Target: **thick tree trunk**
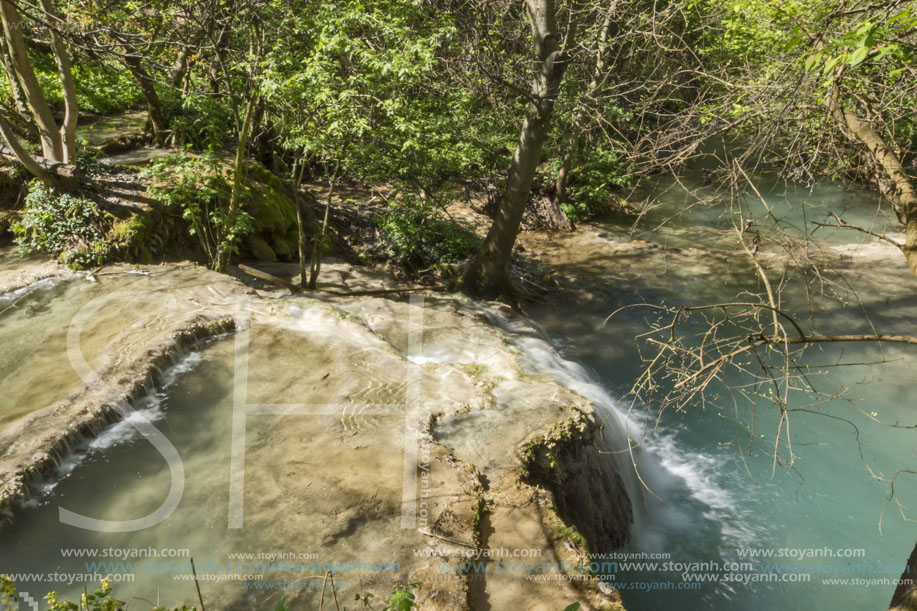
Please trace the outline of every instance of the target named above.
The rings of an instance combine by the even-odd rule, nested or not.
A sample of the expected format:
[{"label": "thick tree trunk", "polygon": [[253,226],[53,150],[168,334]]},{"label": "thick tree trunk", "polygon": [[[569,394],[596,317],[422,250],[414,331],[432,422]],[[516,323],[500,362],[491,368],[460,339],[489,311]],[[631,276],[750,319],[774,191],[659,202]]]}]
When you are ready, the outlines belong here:
[{"label": "thick tree trunk", "polygon": [[14,72],[10,77],[17,79],[22,89],[28,107],[34,118],[38,128],[44,157],[52,161],[62,162],[64,158],[64,149],[60,134],[50,108],[42,92],[30,62],[22,33],[23,24],[16,8],[9,0],[0,0],[0,16],[2,20],[4,36],[8,46]]},{"label": "thick tree trunk", "polygon": [[7,75],[9,75],[9,81],[13,96],[17,112],[24,117],[29,112],[26,102],[25,97],[18,79],[12,77],[15,73],[12,67],[12,62],[5,39],[0,35],[0,64]]},{"label": "thick tree trunk", "polygon": [[906,564],[906,567],[900,578],[896,589],[893,594],[892,600],[889,606],[889,611],[917,611],[917,581],[914,580],[917,575],[917,543],[915,546]]},{"label": "thick tree trunk", "polygon": [[917,274],[917,190],[912,179],[905,170],[899,158],[867,122],[841,105],[837,87],[827,100],[831,113],[849,138],[866,146],[876,163],[894,184],[898,201],[900,215],[905,225],[905,242],[902,249],[908,264],[914,274]]},{"label": "thick tree trunk", "polygon": [[8,146],[0,146],[0,156],[16,161],[23,165],[31,174],[47,185],[51,185],[53,182],[49,173],[41,162],[33,157],[24,149],[9,122],[0,113],[0,135]]},{"label": "thick tree trunk", "polygon": [[76,131],[78,119],[78,106],[74,81],[72,76],[71,63],[66,46],[55,30],[57,18],[51,0],[41,0],[41,5],[49,22],[49,27],[52,49],[61,82],[64,99],[64,118],[60,130],[62,150],[62,156],[59,160],[66,164],[75,164],[77,159],[76,140]]},{"label": "thick tree trunk", "polygon": [[532,182],[548,130],[555,103],[567,64],[567,51],[574,34],[574,25],[570,24],[565,41],[562,45],[557,25],[554,0],[525,0],[534,40],[536,67],[532,88],[532,104],[521,130],[515,154],[510,166],[505,189],[494,220],[482,246],[469,263],[462,280],[463,290],[471,295],[488,298],[502,297],[514,300],[518,291],[509,277],[508,264],[531,188]]}]

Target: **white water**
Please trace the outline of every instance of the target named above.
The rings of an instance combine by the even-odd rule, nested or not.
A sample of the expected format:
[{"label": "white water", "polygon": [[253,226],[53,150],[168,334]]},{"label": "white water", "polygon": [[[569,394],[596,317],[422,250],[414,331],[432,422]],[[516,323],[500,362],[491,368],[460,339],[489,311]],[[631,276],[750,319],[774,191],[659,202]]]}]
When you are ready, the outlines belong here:
[{"label": "white water", "polygon": [[159,383],[145,395],[134,402],[132,406],[134,410],[126,417],[106,428],[97,435],[70,449],[69,453],[60,461],[53,475],[35,484],[26,507],[36,507],[49,502],[52,494],[59,484],[73,473],[85,460],[104,453],[115,446],[135,441],[141,437],[136,424],[143,422],[154,423],[166,417],[165,405],[169,389],[184,375],[193,371],[204,360],[200,351],[192,351],[180,357],[177,362],[163,371]]}]

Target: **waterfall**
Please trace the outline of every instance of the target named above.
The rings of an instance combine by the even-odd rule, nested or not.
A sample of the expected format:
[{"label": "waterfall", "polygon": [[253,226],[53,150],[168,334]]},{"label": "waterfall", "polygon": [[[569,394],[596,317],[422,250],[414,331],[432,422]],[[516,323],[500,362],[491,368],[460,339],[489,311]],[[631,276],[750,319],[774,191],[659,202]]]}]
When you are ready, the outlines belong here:
[{"label": "waterfall", "polygon": [[754,538],[754,530],[745,519],[734,519],[743,511],[732,493],[724,488],[715,476],[721,465],[719,459],[706,455],[691,453],[679,448],[671,431],[660,428],[648,432],[643,429],[642,413],[635,411],[629,414],[594,374],[580,364],[564,357],[537,324],[523,317],[507,318],[495,310],[483,307],[478,310],[506,334],[508,340],[520,353],[523,368],[528,375],[547,376],[591,402],[603,427],[603,445],[614,460],[617,472],[623,481],[632,504],[634,517],[631,546],[638,550],[657,550],[665,548],[668,534],[692,528],[691,512],[682,501],[688,499],[702,506],[706,518],[722,522],[723,536],[733,546],[749,545]]}]

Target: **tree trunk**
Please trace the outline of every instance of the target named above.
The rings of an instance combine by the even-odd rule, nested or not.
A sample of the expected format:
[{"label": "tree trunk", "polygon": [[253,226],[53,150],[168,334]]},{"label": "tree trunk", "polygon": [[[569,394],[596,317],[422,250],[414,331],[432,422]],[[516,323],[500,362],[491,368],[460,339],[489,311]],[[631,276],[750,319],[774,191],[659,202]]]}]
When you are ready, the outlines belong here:
[{"label": "tree trunk", "polygon": [[917,190],[911,178],[905,170],[899,158],[875,131],[868,122],[843,107],[840,102],[838,90],[836,86],[827,101],[833,116],[850,139],[866,146],[876,163],[894,184],[900,210],[900,215],[905,225],[905,242],[902,249],[908,264],[914,274],[917,274]]},{"label": "tree trunk", "polygon": [[329,220],[330,212],[338,171],[337,167],[334,173],[329,180],[329,191],[327,195],[320,232],[313,240],[312,256],[310,262],[310,275],[308,287],[311,290],[316,290],[317,286],[317,281],[321,268],[322,250]]},{"label": "tree trunk", "polygon": [[23,91],[26,102],[38,128],[44,157],[52,161],[62,162],[64,158],[64,149],[60,134],[50,108],[42,92],[30,62],[22,33],[23,24],[16,8],[9,0],[0,0],[0,18],[2,18],[3,31],[9,50],[15,74],[9,77],[17,79]]},{"label": "tree trunk", "polygon": [[64,101],[64,118],[60,130],[62,150],[62,156],[59,160],[66,164],[75,164],[77,159],[76,140],[76,131],[78,119],[78,106],[74,81],[72,76],[71,63],[66,46],[55,29],[59,21],[54,10],[51,0],[41,0],[41,5],[48,21],[52,49],[62,86]]},{"label": "tree trunk", "polygon": [[228,263],[231,245],[224,242],[234,234],[236,217],[241,204],[241,199],[245,169],[246,150],[254,113],[258,98],[257,93],[252,93],[246,111],[238,137],[238,141],[233,169],[233,181],[229,205],[227,211],[226,224],[222,229],[218,238],[218,252],[214,266],[216,271],[222,271]]},{"label": "tree trunk", "polygon": [[17,78],[12,77],[15,73],[12,67],[12,62],[5,39],[6,38],[0,37],[0,64],[5,72],[10,78],[8,79],[11,87],[16,110],[21,116],[25,117],[28,110],[24,94]]},{"label": "tree trunk", "polygon": [[917,543],[906,564],[906,567],[900,578],[889,607],[889,611],[917,611],[917,582],[915,582],[915,574],[917,574]]},{"label": "tree trunk", "polygon": [[567,51],[574,36],[575,27],[571,22],[564,44],[560,42],[554,0],[525,0],[534,40],[536,68],[532,86],[532,104],[522,126],[515,154],[510,166],[505,189],[494,220],[482,246],[469,263],[462,280],[463,290],[474,296],[489,298],[503,297],[514,301],[519,292],[509,277],[508,265],[525,207],[530,195],[532,182],[548,130],[555,103],[567,64]]},{"label": "tree trunk", "polygon": [[300,276],[300,289],[305,290],[308,285],[308,278],[306,262],[308,255],[308,229],[314,227],[315,223],[312,211],[309,205],[311,203],[305,200],[301,191],[304,174],[306,167],[306,155],[304,151],[298,167],[294,161],[292,174],[294,183],[293,196],[296,208],[298,231],[298,245]]},{"label": "tree trunk", "polygon": [[53,182],[50,175],[39,161],[31,156],[24,148],[14,132],[12,127],[5,117],[0,114],[0,135],[7,144],[7,147],[0,147],[0,156],[13,159],[21,164],[34,176],[50,187]]},{"label": "tree trunk", "polygon": [[125,49],[124,62],[137,83],[147,107],[153,134],[153,143],[159,147],[165,144],[169,126],[164,113],[161,102],[155,88],[153,80],[143,66],[140,60],[131,49]]},{"label": "tree trunk", "polygon": [[300,276],[300,289],[305,289],[308,285],[308,278],[306,262],[308,255],[308,236],[307,227],[311,218],[311,209],[308,208],[308,203],[304,201],[298,192],[294,195],[294,199],[296,206],[296,210],[298,229],[298,245]]}]

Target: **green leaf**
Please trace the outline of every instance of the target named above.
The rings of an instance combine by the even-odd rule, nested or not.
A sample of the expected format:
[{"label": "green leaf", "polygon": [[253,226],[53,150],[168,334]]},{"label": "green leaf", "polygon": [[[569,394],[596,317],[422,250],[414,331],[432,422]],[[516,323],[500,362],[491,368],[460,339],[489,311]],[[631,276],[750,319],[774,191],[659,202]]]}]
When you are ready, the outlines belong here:
[{"label": "green leaf", "polygon": [[826,63],[823,70],[823,75],[828,75],[835,67],[841,60],[846,55],[841,55],[843,56],[838,56],[833,58]]},{"label": "green leaf", "polygon": [[564,611],[579,611],[580,607],[580,603],[579,602],[575,602],[565,607]]},{"label": "green leaf", "polygon": [[809,56],[806,60],[804,67],[804,69],[807,73],[811,71],[814,67],[821,59],[821,53],[817,53]]},{"label": "green leaf", "polygon": [[848,63],[852,66],[856,66],[863,62],[867,57],[871,49],[868,47],[864,46],[856,49],[850,57]]}]

